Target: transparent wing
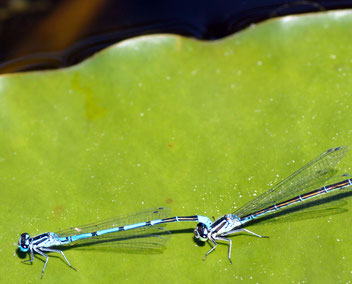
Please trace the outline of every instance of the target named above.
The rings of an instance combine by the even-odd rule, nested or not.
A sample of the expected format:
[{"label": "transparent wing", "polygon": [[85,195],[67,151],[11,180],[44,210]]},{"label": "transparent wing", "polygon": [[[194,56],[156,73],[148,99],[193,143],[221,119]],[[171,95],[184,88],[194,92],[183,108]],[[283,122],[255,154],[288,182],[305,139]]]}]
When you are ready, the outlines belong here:
[{"label": "transparent wing", "polygon": [[[154,226],[150,226],[107,234],[99,236],[95,236],[77,241],[68,245],[82,249],[105,249],[121,251],[128,251],[132,252],[145,250],[158,252],[165,249],[166,243],[170,233],[166,230],[164,230],[163,225],[158,225]],[[120,216],[94,223],[85,225],[72,227],[55,233],[60,237],[72,236],[101,230],[144,222],[154,220],[166,218],[170,215],[170,209],[160,207],[141,211],[130,214]]]},{"label": "transparent wing", "polygon": [[[281,223],[292,222],[311,219],[324,217],[327,216],[331,216],[344,213],[349,210],[345,208],[348,203],[346,199],[352,197],[351,187],[347,187],[329,193],[320,195],[311,200],[302,203],[298,203],[294,205],[272,213],[264,216],[251,222],[251,224],[265,222],[265,224],[272,223]],[[329,180],[329,184],[334,184],[352,178],[351,174],[349,175],[345,174],[341,176],[335,176]]]},{"label": "transparent wing", "polygon": [[129,253],[159,253],[166,249],[167,242],[170,236],[170,232],[159,226],[150,226],[142,228],[126,231],[117,232],[92,238],[77,241],[68,245],[76,249],[93,250],[104,250]]},{"label": "transparent wing", "polygon": [[245,216],[249,214],[293,197],[300,194],[307,192],[313,187],[325,182],[335,174],[335,167],[341,159],[342,159],[349,148],[345,146],[334,148],[328,150],[310,162],[288,177],[277,184],[269,190],[257,197],[238,209],[233,214],[239,217]]}]

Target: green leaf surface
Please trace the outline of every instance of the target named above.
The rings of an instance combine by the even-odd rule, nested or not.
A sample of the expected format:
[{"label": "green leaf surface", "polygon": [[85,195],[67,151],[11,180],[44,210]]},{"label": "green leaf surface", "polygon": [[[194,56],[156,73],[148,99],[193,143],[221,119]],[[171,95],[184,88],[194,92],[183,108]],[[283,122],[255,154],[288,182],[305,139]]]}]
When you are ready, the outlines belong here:
[{"label": "green leaf surface", "polygon": [[[199,214],[218,217],[249,201],[327,149],[341,145],[352,145],[352,10],[280,18],[257,25],[223,40],[206,42],[169,35],[157,35],[135,38],[118,44],[74,67],[61,70],[0,76],[0,187],[1,197],[0,232],[1,278],[4,283],[38,282],[43,264],[39,256],[32,265],[22,264],[15,248],[21,232],[28,232],[31,236],[158,206],[170,207],[174,215]],[[193,223],[179,223],[166,225],[173,233],[166,250],[159,254],[139,254],[98,251],[65,250],[65,254],[77,271],[69,269],[61,257],[50,257],[43,281],[55,283],[97,283],[123,281],[134,283],[231,283],[242,280],[246,283],[347,283],[352,277],[351,215],[352,203],[347,202],[342,213],[294,222],[263,222],[247,227],[258,234],[269,235],[270,239],[261,239],[245,235],[233,236],[232,265],[227,260],[227,245],[221,245],[203,262],[202,258],[211,245],[197,246],[192,233]],[[349,154],[338,167],[341,172],[351,172],[352,159]]]}]

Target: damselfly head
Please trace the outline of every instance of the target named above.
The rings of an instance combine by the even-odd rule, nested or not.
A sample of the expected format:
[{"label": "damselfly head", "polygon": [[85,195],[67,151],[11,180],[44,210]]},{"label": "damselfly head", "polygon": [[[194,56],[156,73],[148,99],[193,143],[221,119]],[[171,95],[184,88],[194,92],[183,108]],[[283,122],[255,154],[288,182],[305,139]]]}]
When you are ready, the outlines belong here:
[{"label": "damselfly head", "polygon": [[205,224],[201,223],[199,223],[194,231],[194,235],[196,239],[204,242],[208,240],[208,230]]},{"label": "damselfly head", "polygon": [[30,237],[28,233],[25,233],[21,234],[18,244],[19,249],[23,252],[27,252],[29,249],[30,241]]}]

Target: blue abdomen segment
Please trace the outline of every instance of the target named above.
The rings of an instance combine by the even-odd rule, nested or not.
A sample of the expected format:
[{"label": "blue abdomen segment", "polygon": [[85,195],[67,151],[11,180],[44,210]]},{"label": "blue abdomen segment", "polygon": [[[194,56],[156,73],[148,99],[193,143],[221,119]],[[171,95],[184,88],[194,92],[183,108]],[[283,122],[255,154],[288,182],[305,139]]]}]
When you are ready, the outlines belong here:
[{"label": "blue abdomen segment", "polygon": [[[157,219],[145,222],[136,223],[118,227],[114,227],[80,234],[70,235],[65,236],[61,235],[58,238],[62,244],[67,244],[81,240],[86,240],[103,235],[114,233],[121,231],[128,231],[141,228],[176,222],[194,221],[199,222],[205,224],[209,229],[212,223],[208,217],[197,215],[191,216],[179,216],[161,219]],[[94,225],[89,227],[94,228]],[[79,228],[76,229],[79,230]]]},{"label": "blue abdomen segment", "polygon": [[199,222],[204,224],[206,225],[209,230],[212,225],[212,222],[208,217],[204,216],[197,215],[198,219]]},{"label": "blue abdomen segment", "polygon": [[82,239],[86,239],[94,236],[94,234],[92,233],[86,233],[84,234],[77,235],[73,236],[70,236],[71,242],[77,241]]}]

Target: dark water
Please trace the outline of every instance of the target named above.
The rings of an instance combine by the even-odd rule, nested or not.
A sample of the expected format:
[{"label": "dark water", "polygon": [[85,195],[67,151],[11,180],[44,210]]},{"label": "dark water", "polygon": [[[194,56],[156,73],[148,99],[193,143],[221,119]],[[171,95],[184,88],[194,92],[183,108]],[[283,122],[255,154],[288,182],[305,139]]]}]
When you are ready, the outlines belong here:
[{"label": "dark water", "polygon": [[155,0],[151,1],[131,0],[0,0],[0,73],[8,73],[28,70],[51,69],[73,65],[83,60],[98,51],[106,47],[122,40],[140,35],[160,33],[172,33],[205,40],[210,40],[222,38],[255,23],[274,17],[292,14],[347,8],[352,8],[352,1],[277,1],[271,0],[253,1],[249,0],[245,1],[227,0],[220,1],[200,0],[187,1],[181,0]]}]

